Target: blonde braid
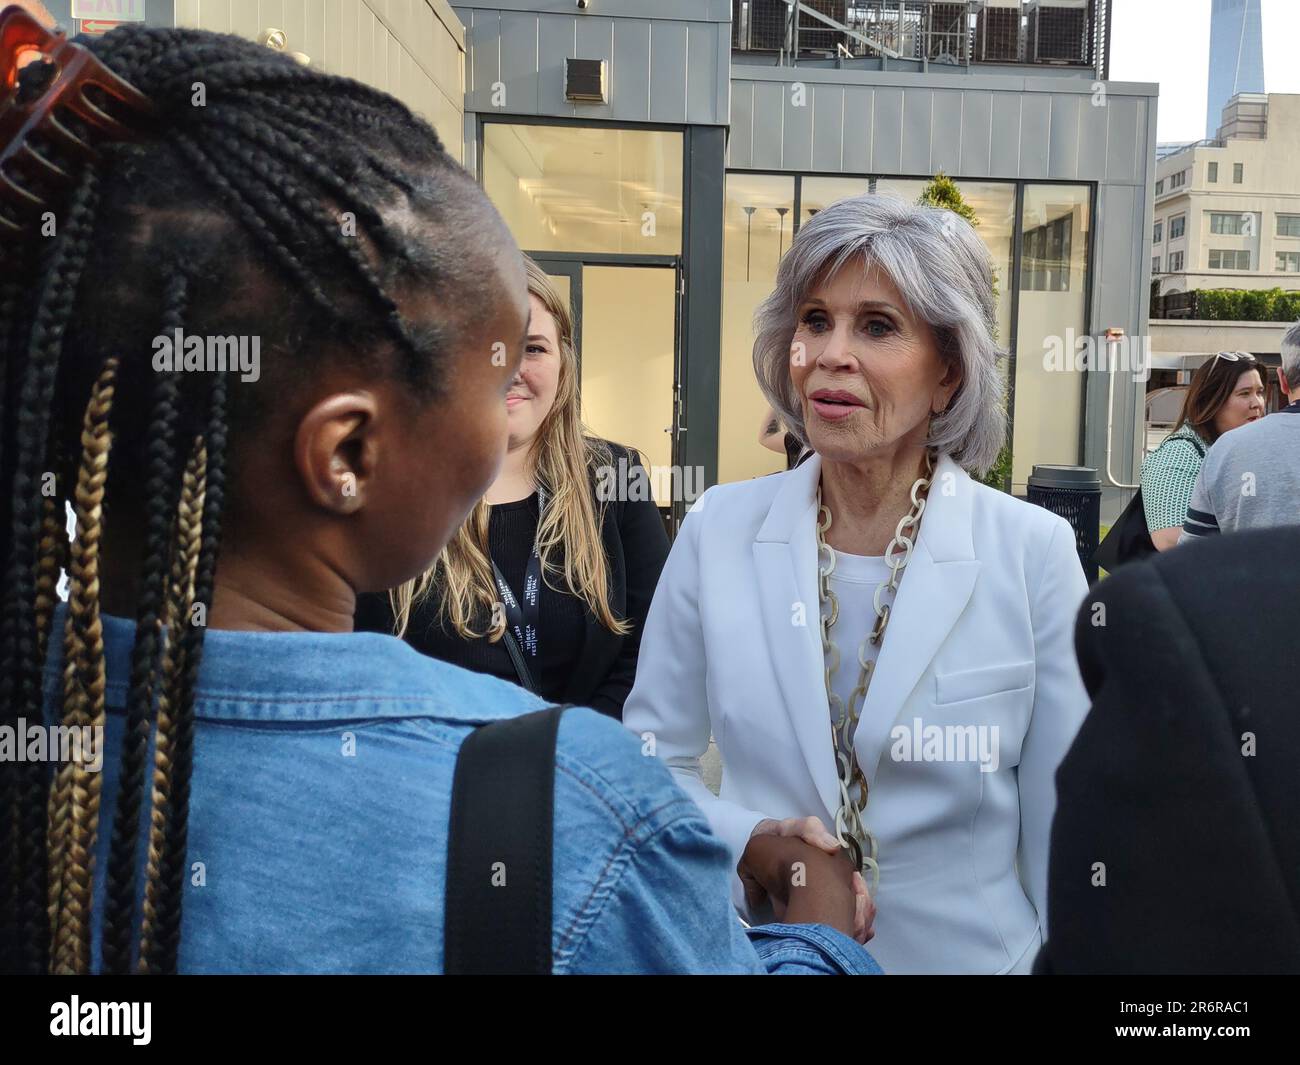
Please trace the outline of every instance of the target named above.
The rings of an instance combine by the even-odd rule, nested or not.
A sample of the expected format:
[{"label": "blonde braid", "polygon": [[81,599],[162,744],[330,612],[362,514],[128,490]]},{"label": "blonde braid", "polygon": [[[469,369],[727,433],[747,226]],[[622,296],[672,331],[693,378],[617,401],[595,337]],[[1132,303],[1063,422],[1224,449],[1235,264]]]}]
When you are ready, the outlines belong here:
[{"label": "blonde braid", "polygon": [[178,704],[185,671],[184,641],[180,637],[180,628],[190,623],[202,534],[202,520],[206,491],[206,448],[202,437],[196,437],[184,474],[177,515],[170,573],[170,585],[164,608],[166,639],[163,653],[151,795],[150,822],[138,968],[142,972],[154,972],[155,934],[161,888],[160,870],[171,803],[172,773],[176,726],[173,710]]},{"label": "blonde braid", "polygon": [[[36,596],[37,660],[44,664],[57,596],[58,574],[67,564],[68,549],[66,531],[60,520],[62,516],[61,497],[43,498],[42,533],[39,546]],[[67,829],[66,809],[71,800],[71,766],[59,765],[52,781],[47,805],[48,893],[48,914],[53,934],[60,904]]]},{"label": "blonde braid", "polygon": [[57,586],[61,570],[66,566],[68,546],[63,503],[58,492],[53,496],[42,496],[42,530],[38,550],[35,608],[36,607],[37,659],[44,664],[48,636],[57,599]]},{"label": "blonde braid", "polygon": [[[83,421],[82,454],[75,492],[76,538],[69,557],[69,601],[65,628],[64,725],[80,729],[103,729],[106,681],[103,634],[99,605],[99,561],[104,495],[112,438],[109,425],[118,360],[109,358],[92,390]],[[51,973],[85,973],[89,971],[93,869],[101,783],[100,774],[86,769],[83,752],[59,770],[51,793],[51,836],[60,846],[50,852],[51,869],[56,865],[61,883],[57,896],[51,880],[51,897],[53,901]]]}]

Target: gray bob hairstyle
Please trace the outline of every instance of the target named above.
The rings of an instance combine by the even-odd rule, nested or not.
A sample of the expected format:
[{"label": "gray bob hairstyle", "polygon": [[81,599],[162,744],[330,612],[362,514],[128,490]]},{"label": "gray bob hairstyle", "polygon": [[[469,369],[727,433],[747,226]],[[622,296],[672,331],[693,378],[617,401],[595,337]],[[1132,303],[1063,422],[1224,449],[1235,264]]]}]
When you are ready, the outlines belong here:
[{"label": "gray bob hairstyle", "polygon": [[1005,388],[998,362],[1004,355],[993,339],[995,309],[992,266],[985,246],[966,219],[947,209],[917,206],[892,196],[863,195],[838,201],[805,223],[779,266],[775,289],[756,310],[753,361],[760,387],[789,430],[807,445],[801,402],[790,376],[790,359],[798,309],[816,286],[851,262],[860,261],[864,271],[875,264],[892,280],[915,315],[930,326],[941,359],[959,363],[962,380],[947,410],[933,419],[929,444],[968,470],[982,475],[995,463],[1006,437]]}]

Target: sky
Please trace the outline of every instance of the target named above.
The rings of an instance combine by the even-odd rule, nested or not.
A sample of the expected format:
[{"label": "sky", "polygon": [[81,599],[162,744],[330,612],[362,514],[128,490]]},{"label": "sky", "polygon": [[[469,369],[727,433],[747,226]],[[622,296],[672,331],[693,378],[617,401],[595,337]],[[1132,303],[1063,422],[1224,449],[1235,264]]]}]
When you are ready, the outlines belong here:
[{"label": "sky", "polygon": [[[1198,140],[1204,136],[1209,52],[1210,0],[1114,0],[1110,70],[1111,80],[1160,83],[1157,138],[1161,142]],[[1300,40],[1300,0],[1262,0],[1265,91],[1277,93],[1300,93],[1300,60],[1297,56],[1297,44]]]}]

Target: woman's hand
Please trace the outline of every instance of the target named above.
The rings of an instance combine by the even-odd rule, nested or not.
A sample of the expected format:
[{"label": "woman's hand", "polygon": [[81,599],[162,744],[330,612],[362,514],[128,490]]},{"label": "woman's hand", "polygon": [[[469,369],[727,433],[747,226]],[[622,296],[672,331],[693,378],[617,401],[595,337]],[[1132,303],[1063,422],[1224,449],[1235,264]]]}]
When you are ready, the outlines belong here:
[{"label": "woman's hand", "polygon": [[875,908],[861,873],[852,868],[844,851],[816,817],[778,821],[765,821],[755,828],[737,869],[749,908],[755,909],[770,901],[777,921],[795,923],[819,923],[831,926],[864,944],[874,935]]}]

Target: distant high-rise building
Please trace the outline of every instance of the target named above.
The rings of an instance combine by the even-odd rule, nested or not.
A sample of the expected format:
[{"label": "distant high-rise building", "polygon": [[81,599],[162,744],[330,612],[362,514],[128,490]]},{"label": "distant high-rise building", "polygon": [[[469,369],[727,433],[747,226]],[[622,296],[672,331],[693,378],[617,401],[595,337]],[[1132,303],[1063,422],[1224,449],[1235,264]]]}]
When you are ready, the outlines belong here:
[{"label": "distant high-rise building", "polygon": [[1263,58],[1261,0],[1212,0],[1210,53],[1207,101],[1206,139],[1215,139],[1224,107],[1231,98],[1240,93],[1263,93],[1265,89]]}]

